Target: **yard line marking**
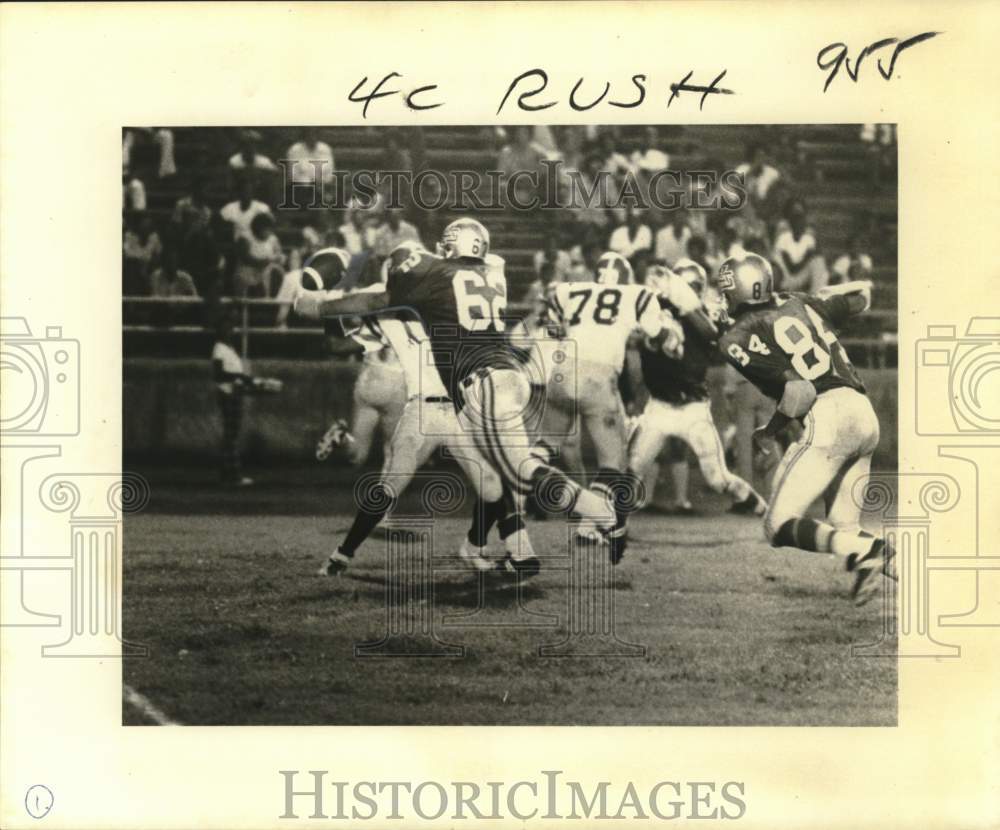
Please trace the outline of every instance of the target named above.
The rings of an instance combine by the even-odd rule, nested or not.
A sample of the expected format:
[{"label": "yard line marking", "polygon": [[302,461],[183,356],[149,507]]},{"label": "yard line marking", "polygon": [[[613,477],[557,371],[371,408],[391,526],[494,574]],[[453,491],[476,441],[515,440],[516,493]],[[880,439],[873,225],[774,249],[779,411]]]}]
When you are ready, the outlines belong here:
[{"label": "yard line marking", "polygon": [[127,684],[123,684],[123,693],[126,701],[138,709],[143,715],[152,720],[158,725],[163,726],[178,726],[183,725],[178,722],[171,719],[150,701],[150,700]]}]

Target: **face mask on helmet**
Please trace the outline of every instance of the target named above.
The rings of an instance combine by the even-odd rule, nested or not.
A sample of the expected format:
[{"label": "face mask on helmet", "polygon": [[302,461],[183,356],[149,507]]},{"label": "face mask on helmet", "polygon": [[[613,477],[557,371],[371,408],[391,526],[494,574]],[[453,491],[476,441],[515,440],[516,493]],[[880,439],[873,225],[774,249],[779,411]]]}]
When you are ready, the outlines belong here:
[{"label": "face mask on helmet", "polygon": [[597,264],[595,281],[600,284],[609,285],[621,285],[630,284],[634,281],[633,276],[633,269],[627,259],[617,253],[609,252],[601,256]]},{"label": "face mask on helmet", "polygon": [[477,221],[469,219],[460,219],[448,225],[445,229],[438,248],[439,254],[447,258],[468,257],[484,259],[489,252],[489,234],[485,227]]}]

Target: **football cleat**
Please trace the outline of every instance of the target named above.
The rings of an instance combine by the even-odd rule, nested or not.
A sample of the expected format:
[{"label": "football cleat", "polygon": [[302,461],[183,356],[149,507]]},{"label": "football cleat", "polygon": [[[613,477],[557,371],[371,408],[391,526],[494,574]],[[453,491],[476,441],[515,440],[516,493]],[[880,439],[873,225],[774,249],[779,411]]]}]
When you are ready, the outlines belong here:
[{"label": "football cleat", "polygon": [[537,575],[541,569],[541,564],[539,559],[535,556],[530,556],[523,558],[515,559],[508,551],[504,558],[496,566],[496,570],[504,573],[513,574],[518,574],[525,577],[531,577]]},{"label": "football cleat", "polygon": [[466,539],[464,539],[458,553],[459,559],[471,569],[478,572],[490,571],[496,569],[496,564],[484,555],[486,550],[485,546],[481,548],[474,545]]},{"label": "football cleat", "polygon": [[354,442],[354,438],[349,431],[347,421],[338,418],[329,428],[316,445],[315,457],[319,461],[326,460],[332,453],[334,449],[346,446]]},{"label": "football cleat", "polygon": [[868,553],[861,556],[853,553],[847,557],[846,567],[848,571],[856,575],[851,590],[851,597],[857,607],[867,603],[874,595],[880,583],[876,576],[884,575],[895,579],[892,563],[895,553],[892,547],[883,539],[879,538],[874,540],[871,548]]},{"label": "football cleat", "polygon": [[767,502],[756,493],[751,492],[746,499],[733,503],[729,508],[727,512],[734,515],[740,515],[762,517],[767,511]]},{"label": "football cleat", "polygon": [[319,569],[318,575],[323,576],[337,576],[344,572],[349,566],[353,558],[341,552],[339,547]]}]

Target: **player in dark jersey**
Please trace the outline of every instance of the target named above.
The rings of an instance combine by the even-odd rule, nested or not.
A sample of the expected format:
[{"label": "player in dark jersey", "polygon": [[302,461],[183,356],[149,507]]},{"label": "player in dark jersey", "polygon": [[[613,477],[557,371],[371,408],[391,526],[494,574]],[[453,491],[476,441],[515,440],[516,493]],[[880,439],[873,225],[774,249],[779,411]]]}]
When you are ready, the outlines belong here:
[{"label": "player in dark jersey", "polygon": [[[760,255],[748,254],[725,261],[718,274],[717,285],[727,302],[733,323],[720,339],[719,348],[736,369],[778,404],[771,421],[755,433],[754,440],[764,448],[794,419],[804,422],[803,437],[788,448],[775,475],[771,504],[764,521],[765,534],[773,546],[791,546],[845,557],[847,570],[855,575],[851,593],[858,605],[868,600],[878,586],[877,573],[888,573],[893,552],[890,545],[860,529],[861,503],[852,496],[867,482],[873,452],[879,440],[879,422],[861,382],[836,334],[836,326],[849,316],[868,309],[871,289],[822,299],[801,294],[774,294],[771,267]],[[823,494],[828,512],[825,523],[805,517],[810,505]]]},{"label": "player in dark jersey", "polygon": [[[734,475],[727,469],[723,445],[712,418],[707,381],[707,372],[715,351],[716,328],[710,321],[702,298],[706,287],[706,275],[700,265],[690,260],[680,260],[672,271],[656,265],[647,273],[647,285],[656,289],[660,306],[668,311],[680,323],[683,333],[682,352],[672,352],[656,343],[645,343],[640,347],[641,379],[650,396],[630,442],[629,468],[644,481],[668,437],[679,437],[695,452],[706,483],[716,492],[729,494],[733,498],[734,512],[763,515],[767,504],[746,481]],[[651,497],[651,487],[646,487],[647,499]],[[682,461],[686,474],[687,458]]]},{"label": "player in dark jersey", "polygon": [[[321,295],[305,293],[296,300],[296,311],[308,317],[332,317],[409,309],[422,320],[429,339],[427,368],[436,372],[454,402],[464,435],[498,471],[504,482],[504,494],[488,500],[492,506],[486,522],[496,521],[507,552],[502,568],[530,575],[541,567],[527,537],[521,512],[525,495],[534,494],[542,502],[581,516],[582,522],[604,533],[612,528],[616,519],[609,504],[534,457],[521,415],[529,401],[529,385],[505,337],[502,315],[506,304],[506,281],[501,271],[488,265],[489,234],[478,221],[462,218],[450,224],[443,233],[440,257],[416,252],[389,273],[385,292],[356,294],[336,300],[325,300]],[[382,511],[371,509],[372,528],[391,507],[394,499],[388,490],[370,503],[387,506]]]}]

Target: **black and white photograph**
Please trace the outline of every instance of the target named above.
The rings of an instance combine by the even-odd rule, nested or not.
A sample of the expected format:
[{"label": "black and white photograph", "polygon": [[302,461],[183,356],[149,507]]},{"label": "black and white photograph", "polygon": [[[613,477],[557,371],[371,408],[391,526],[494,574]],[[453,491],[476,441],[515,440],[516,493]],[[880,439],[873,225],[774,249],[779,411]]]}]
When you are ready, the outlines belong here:
[{"label": "black and white photograph", "polygon": [[123,639],[148,649],[151,657],[124,662],[122,724],[279,725],[894,726],[897,722],[897,662],[857,656],[891,649],[897,550],[877,511],[897,486],[897,133],[894,123],[683,125],[673,122],[629,125],[301,126],[126,126],[122,131],[122,469],[148,488],[148,501],[123,521]]},{"label": "black and white photograph", "polygon": [[336,827],[464,828],[727,825],[739,830],[1000,828],[1000,660],[1000,334],[995,237],[1000,109],[1000,7],[981,0],[793,3],[644,0],[640,3],[292,0],[281,3],[15,3],[0,6],[0,828],[132,830]]}]

